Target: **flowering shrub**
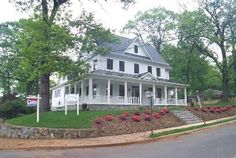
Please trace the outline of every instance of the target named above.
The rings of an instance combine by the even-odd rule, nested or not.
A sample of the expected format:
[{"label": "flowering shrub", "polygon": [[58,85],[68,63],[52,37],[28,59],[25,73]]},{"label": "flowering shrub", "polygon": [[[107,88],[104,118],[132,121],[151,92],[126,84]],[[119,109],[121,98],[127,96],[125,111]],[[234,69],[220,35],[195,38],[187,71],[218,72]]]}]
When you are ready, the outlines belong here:
[{"label": "flowering shrub", "polygon": [[105,116],[105,120],[108,121],[112,121],[113,119],[114,118],[110,115],[106,115],[108,116]]},{"label": "flowering shrub", "polygon": [[159,113],[155,113],[153,116],[154,118],[159,119],[160,118],[160,114]]},{"label": "flowering shrub", "polygon": [[147,121],[151,121],[151,115],[147,114],[146,113],[144,119]]},{"label": "flowering shrub", "polygon": [[165,114],[169,113],[169,109],[168,108],[164,108],[166,109],[163,109],[163,112],[167,113]]},{"label": "flowering shrub", "polygon": [[127,116],[123,114],[120,116],[120,120],[125,121],[127,120]]},{"label": "flowering shrub", "polygon": [[212,107],[209,111],[209,112],[214,113],[215,113],[215,109],[213,108]]},{"label": "flowering shrub", "polygon": [[129,116],[129,112],[126,111],[122,113],[122,115],[127,116]]},{"label": "flowering shrub", "polygon": [[208,109],[204,108],[202,108],[201,111],[204,112],[208,112]]},{"label": "flowering shrub", "polygon": [[158,113],[162,116],[164,116],[166,113],[162,111],[161,111]]},{"label": "flowering shrub", "polygon": [[132,120],[136,122],[140,122],[141,120],[141,116],[139,115],[134,115],[132,118]]},{"label": "flowering shrub", "polygon": [[95,123],[98,125],[102,124],[102,119],[97,119],[96,118]]}]

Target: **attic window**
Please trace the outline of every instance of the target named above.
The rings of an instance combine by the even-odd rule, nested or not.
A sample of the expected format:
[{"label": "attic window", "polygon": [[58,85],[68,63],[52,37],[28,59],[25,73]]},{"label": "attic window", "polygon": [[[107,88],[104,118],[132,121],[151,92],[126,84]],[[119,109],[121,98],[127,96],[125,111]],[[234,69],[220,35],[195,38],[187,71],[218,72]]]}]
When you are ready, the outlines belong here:
[{"label": "attic window", "polygon": [[134,45],[134,53],[138,53],[138,46],[136,45]]}]

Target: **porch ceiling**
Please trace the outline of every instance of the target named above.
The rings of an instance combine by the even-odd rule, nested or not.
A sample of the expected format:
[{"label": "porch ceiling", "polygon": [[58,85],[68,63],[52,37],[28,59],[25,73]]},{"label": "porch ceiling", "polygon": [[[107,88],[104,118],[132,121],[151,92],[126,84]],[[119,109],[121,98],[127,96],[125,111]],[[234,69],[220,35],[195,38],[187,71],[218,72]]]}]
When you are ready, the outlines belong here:
[{"label": "porch ceiling", "polygon": [[176,81],[164,79],[157,78],[149,80],[146,78],[142,78],[142,76],[144,76],[148,74],[148,73],[139,74],[135,75],[124,73],[116,72],[101,70],[97,70],[93,72],[88,74],[88,77],[93,77],[97,79],[111,79],[119,81],[129,81],[137,83],[151,84],[149,83],[160,85],[167,85],[172,86],[185,87],[189,86],[189,85],[181,83],[176,82]]}]

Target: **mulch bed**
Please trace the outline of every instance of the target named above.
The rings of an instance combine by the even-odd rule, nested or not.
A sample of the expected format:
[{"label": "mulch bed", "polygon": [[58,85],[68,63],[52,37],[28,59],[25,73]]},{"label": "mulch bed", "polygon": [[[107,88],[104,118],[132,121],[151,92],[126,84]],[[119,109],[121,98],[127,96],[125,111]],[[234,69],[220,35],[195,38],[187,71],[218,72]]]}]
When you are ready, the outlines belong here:
[{"label": "mulch bed", "polygon": [[[124,116],[124,114],[123,114],[119,116],[110,116],[100,117],[96,118],[95,123],[94,121],[93,127],[98,129],[99,133],[99,136],[103,136],[118,135],[135,133],[147,131],[151,129],[151,127],[150,114],[149,116],[143,112],[137,116],[140,120],[141,121],[137,121],[136,118],[132,118],[136,116],[135,114],[128,114],[128,116]],[[185,123],[180,120],[174,115],[169,112],[164,114],[163,113],[159,114],[157,112],[153,114],[156,114],[160,116],[160,118],[157,118],[153,117],[153,129],[161,129],[165,128],[174,127],[182,125]]]},{"label": "mulch bed", "polygon": [[188,107],[187,109],[189,110],[196,115],[201,118],[202,118],[202,114],[203,115],[205,120],[207,121],[221,118],[228,117],[235,115],[236,115],[236,106],[226,106],[222,107],[204,107],[200,109],[201,108],[193,107]]}]

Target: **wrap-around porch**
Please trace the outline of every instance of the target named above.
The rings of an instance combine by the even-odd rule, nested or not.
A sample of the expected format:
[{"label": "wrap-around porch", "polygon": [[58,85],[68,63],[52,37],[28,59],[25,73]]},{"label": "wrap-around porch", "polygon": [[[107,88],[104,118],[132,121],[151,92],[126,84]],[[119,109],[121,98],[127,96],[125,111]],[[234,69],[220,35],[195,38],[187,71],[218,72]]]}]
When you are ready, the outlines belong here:
[{"label": "wrap-around porch", "polygon": [[177,84],[164,82],[158,82],[147,80],[134,81],[132,80],[122,80],[111,78],[106,79],[102,78],[90,77],[86,79],[75,84],[68,85],[65,90],[65,94],[73,94],[77,93],[80,97],[79,102],[81,104],[85,103],[90,104],[99,104],[122,105],[149,105],[149,99],[145,95],[145,91],[151,91],[154,99],[154,105],[187,105],[187,95],[186,86],[182,86]]}]

